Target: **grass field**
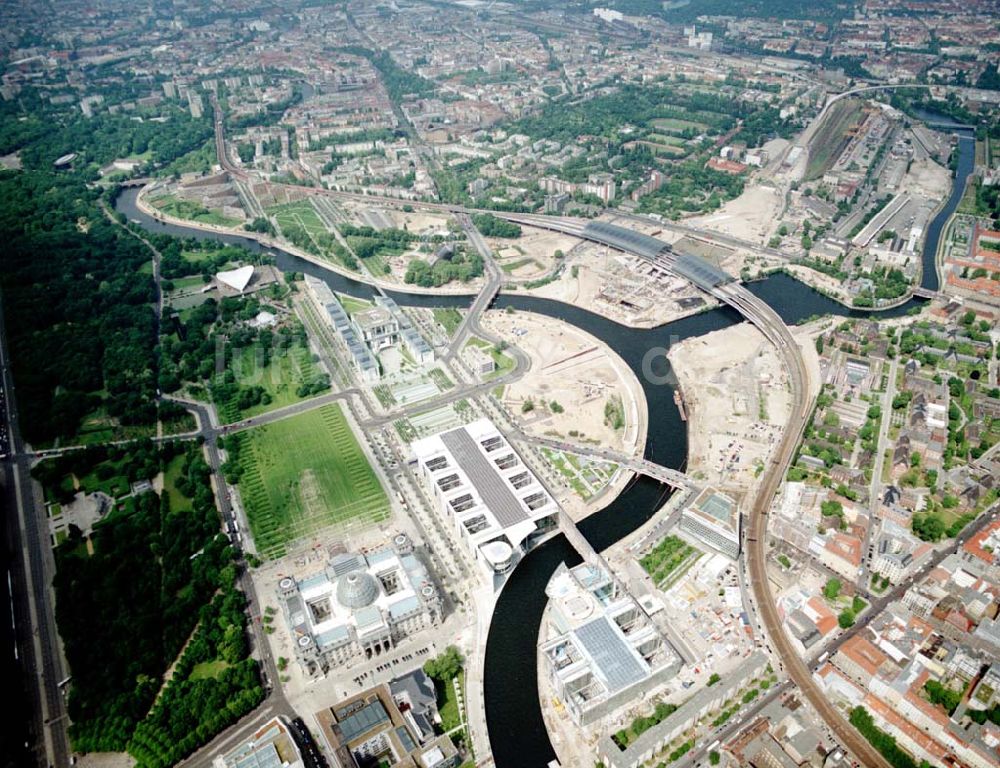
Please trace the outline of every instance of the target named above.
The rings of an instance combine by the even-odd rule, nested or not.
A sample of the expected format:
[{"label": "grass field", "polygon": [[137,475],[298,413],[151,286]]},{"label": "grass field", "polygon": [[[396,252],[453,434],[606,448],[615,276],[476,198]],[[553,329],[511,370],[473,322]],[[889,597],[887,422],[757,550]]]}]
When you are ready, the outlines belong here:
[{"label": "grass field", "polygon": [[242,222],[219,214],[191,201],[181,200],[171,196],[165,196],[154,201],[154,205],[161,211],[168,215],[201,223],[223,226],[236,226]]},{"label": "grass field", "polygon": [[167,466],[164,472],[163,489],[169,498],[170,510],[173,512],[191,508],[191,501],[176,488],[176,483],[185,467],[186,457],[182,454],[173,458]]},{"label": "grass field", "polygon": [[214,259],[219,252],[216,250],[206,250],[198,249],[196,250],[186,250],[182,251],[181,256],[186,262],[197,265],[207,264],[209,266],[214,268]]},{"label": "grass field", "polygon": [[309,200],[301,200],[295,202],[267,208],[266,212],[274,216],[279,225],[283,227],[289,223],[296,224],[305,229],[310,236],[315,237],[328,232]]},{"label": "grass field", "polygon": [[446,334],[451,337],[461,323],[462,319],[462,315],[456,308],[437,308],[433,310],[433,319],[444,328]]},{"label": "grass field", "polygon": [[522,267],[530,264],[535,266],[537,268],[541,268],[541,264],[536,260],[529,257],[524,257],[511,262],[501,264],[501,268],[505,273],[509,274]]},{"label": "grass field", "polygon": [[[459,709],[458,701],[453,682],[434,680],[437,697],[442,730],[446,733],[462,725],[462,715]],[[464,691],[464,669],[457,676],[460,689]]]},{"label": "grass field", "polygon": [[679,133],[688,130],[694,130],[698,132],[702,132],[708,130],[709,126],[703,123],[680,119],[672,118],[660,118],[652,120],[651,125],[654,129],[667,133]]},{"label": "grass field", "polygon": [[390,511],[387,496],[354,435],[339,405],[333,405],[251,430],[240,435],[243,474],[239,484],[252,533],[258,549],[263,556],[273,558],[283,554],[288,543],[313,534],[331,525],[370,524],[386,519]]},{"label": "grass field", "polygon": [[654,156],[662,155],[668,155],[674,157],[680,157],[687,154],[687,150],[683,147],[659,143],[651,141],[643,140],[636,143],[648,147],[653,152]]},{"label": "grass field", "polygon": [[849,142],[849,130],[861,120],[863,102],[857,99],[847,98],[837,102],[832,106],[809,144],[809,155],[805,180],[813,180],[822,176],[833,164]]},{"label": "grass field", "polygon": [[675,146],[682,146],[686,144],[688,140],[677,136],[654,133],[647,136],[648,140],[659,144]]},{"label": "grass field", "polygon": [[271,401],[240,410],[234,398],[228,402],[216,403],[225,422],[234,422],[243,417],[257,415],[293,404],[317,395],[300,396],[297,391],[301,384],[314,380],[322,371],[313,361],[311,352],[305,346],[293,346],[287,349],[275,349],[266,365],[261,365],[261,360],[255,358],[255,347],[243,348],[228,366],[243,387],[260,386],[268,393]]},{"label": "grass field", "polygon": [[188,679],[193,680],[216,678],[230,665],[225,661],[217,658],[216,660],[198,663],[192,668]]},{"label": "grass field", "polygon": [[337,297],[347,314],[352,315],[356,313],[370,309],[375,305],[373,303],[344,294],[338,294]]}]

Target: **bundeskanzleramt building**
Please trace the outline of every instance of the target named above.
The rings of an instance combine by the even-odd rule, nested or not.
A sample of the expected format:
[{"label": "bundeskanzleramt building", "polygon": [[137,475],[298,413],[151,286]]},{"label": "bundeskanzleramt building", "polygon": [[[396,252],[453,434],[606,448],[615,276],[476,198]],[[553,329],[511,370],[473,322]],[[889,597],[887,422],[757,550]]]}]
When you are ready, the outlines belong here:
[{"label": "bundeskanzleramt building", "polygon": [[562,564],[550,580],[545,592],[550,599],[547,628],[551,637],[540,645],[547,673],[559,698],[579,725],[586,726],[604,717],[672,678],[681,667],[682,661],[639,604],[603,567],[588,562],[570,569]]},{"label": "bundeskanzleramt building", "polygon": [[680,530],[720,553],[735,560],[739,557],[741,524],[740,511],[735,501],[728,496],[712,488],[705,488],[682,513],[680,523]]},{"label": "bundeskanzleramt building", "polygon": [[278,593],[291,634],[297,658],[307,675],[318,676],[335,667],[349,665],[390,651],[398,641],[423,629],[440,624],[442,608],[441,598],[426,568],[414,553],[406,535],[396,536],[396,546],[365,555],[350,553],[335,556],[323,570],[302,580],[286,577],[279,582]]},{"label": "bundeskanzleramt building", "polygon": [[542,536],[556,527],[559,508],[554,500],[509,442],[488,419],[481,420],[414,442],[411,447],[443,518],[456,532],[457,536],[468,548],[486,578],[496,585],[516,564],[522,555]]},{"label": "bundeskanzleramt building", "polygon": [[367,345],[362,339],[347,313],[328,285],[319,279],[306,274],[305,283],[309,292],[324,318],[336,332],[345,347],[352,366],[360,379],[366,384],[375,384],[380,380],[381,374],[378,362]]}]

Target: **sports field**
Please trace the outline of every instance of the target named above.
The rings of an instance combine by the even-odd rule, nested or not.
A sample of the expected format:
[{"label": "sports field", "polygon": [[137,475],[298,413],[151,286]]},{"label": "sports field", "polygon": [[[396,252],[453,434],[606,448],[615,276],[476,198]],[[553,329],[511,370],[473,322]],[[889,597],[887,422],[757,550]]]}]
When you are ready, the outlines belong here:
[{"label": "sports field", "polygon": [[657,130],[668,133],[681,132],[689,130],[700,132],[708,131],[709,125],[693,121],[674,118],[658,118],[651,121],[652,127]]},{"label": "sports field", "polygon": [[386,519],[390,512],[385,491],[352,432],[339,405],[332,405],[242,433],[240,457],[243,473],[239,485],[254,540],[261,555],[270,558],[280,557],[290,542],[306,537],[330,526],[367,525]]}]

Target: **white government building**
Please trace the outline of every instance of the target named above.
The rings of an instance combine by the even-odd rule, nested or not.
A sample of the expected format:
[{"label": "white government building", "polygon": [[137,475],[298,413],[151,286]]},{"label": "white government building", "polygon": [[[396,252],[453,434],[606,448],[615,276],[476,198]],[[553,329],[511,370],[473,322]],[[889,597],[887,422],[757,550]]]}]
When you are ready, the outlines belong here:
[{"label": "white government building", "polygon": [[457,536],[468,548],[486,579],[496,586],[540,537],[557,527],[559,507],[532,471],[490,420],[483,419],[412,443],[412,450],[445,521],[455,529]]},{"label": "white government building", "polygon": [[681,659],[640,605],[603,566],[586,562],[571,569],[562,563],[547,584],[546,593],[550,600],[545,617],[545,639],[540,647],[545,663],[545,670],[557,694],[577,724],[586,726],[610,714],[672,678],[681,667]]},{"label": "white government building", "polygon": [[334,556],[323,570],[302,580],[286,577],[279,581],[278,593],[291,634],[297,657],[307,675],[320,676],[331,668],[365,660],[391,650],[398,641],[427,627],[435,626],[441,621],[442,605],[440,596],[425,565],[417,558],[407,537],[402,533],[394,538],[394,547],[366,554],[348,553]]},{"label": "white government building", "polygon": [[735,560],[739,557],[741,541],[741,517],[738,505],[732,498],[712,488],[705,488],[694,501],[683,510],[680,522],[680,530],[713,549]]}]

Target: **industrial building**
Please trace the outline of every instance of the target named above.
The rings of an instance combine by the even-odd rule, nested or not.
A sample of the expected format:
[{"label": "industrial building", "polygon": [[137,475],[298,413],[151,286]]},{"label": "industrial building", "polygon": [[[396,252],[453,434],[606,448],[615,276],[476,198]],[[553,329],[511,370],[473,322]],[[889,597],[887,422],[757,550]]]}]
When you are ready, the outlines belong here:
[{"label": "industrial building", "polygon": [[738,506],[732,498],[712,488],[705,488],[682,513],[680,523],[680,530],[716,551],[733,559],[737,559],[740,551],[741,518]]},{"label": "industrial building", "polygon": [[496,587],[540,537],[557,527],[558,505],[531,470],[491,421],[481,420],[414,442],[411,447],[443,518],[467,547],[486,578]]},{"label": "industrial building", "polygon": [[402,699],[398,704],[390,685],[384,684],[359,693],[315,714],[321,732],[340,768],[367,768],[371,766],[391,765],[395,768],[452,768],[461,762],[461,758],[448,735],[429,735],[416,728],[402,710],[406,703]]},{"label": "industrial building", "polygon": [[324,569],[302,580],[286,577],[279,582],[278,594],[291,634],[297,657],[307,675],[320,676],[333,667],[349,665],[390,651],[399,640],[440,622],[442,610],[441,597],[427,569],[414,553],[408,538],[401,534],[395,538],[393,547],[366,554],[345,553],[332,558]]},{"label": "industrial building", "polygon": [[650,690],[668,681],[681,667],[682,661],[640,605],[609,572],[599,565],[586,562],[570,570],[562,563],[550,580],[545,591],[551,602],[546,621],[549,638],[540,645],[547,673],[559,699],[579,725],[586,726],[606,716]]}]

